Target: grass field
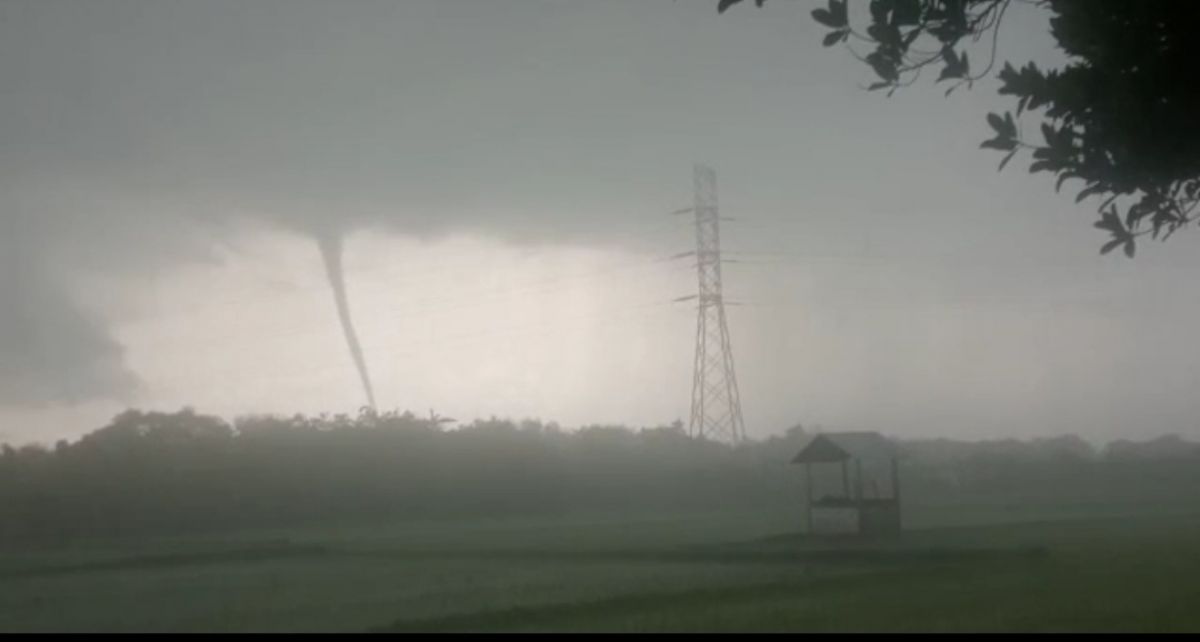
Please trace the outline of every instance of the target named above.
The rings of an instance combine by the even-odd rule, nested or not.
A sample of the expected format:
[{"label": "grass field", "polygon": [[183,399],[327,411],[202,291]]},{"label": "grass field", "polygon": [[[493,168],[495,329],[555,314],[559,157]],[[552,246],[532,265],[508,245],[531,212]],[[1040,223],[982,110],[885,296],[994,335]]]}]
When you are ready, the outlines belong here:
[{"label": "grass field", "polygon": [[1198,631],[1200,623],[1200,513],[1153,511],[1120,517],[1104,514],[1060,520],[1000,512],[988,523],[964,526],[961,519],[926,519],[893,543],[820,543],[796,535],[795,515],[746,510],[717,514],[564,516],[559,518],[398,525],[383,529],[357,527],[134,541],[111,541],[7,551],[0,558],[0,631],[1034,631]]}]

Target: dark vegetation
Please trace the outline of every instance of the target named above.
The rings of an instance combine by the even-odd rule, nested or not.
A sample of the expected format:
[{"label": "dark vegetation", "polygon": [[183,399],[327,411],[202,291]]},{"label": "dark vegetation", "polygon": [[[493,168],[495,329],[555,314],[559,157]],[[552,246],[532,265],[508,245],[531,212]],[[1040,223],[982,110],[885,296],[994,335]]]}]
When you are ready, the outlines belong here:
[{"label": "dark vegetation", "polygon": [[[736,448],[687,437],[678,425],[637,430],[597,426],[569,432],[541,422],[477,421],[454,430],[411,414],[362,412],[358,417],[248,417],[232,423],[192,412],[162,413],[130,410],[72,444],[62,440],[53,448],[4,446],[0,461],[0,536],[10,540],[67,541],[94,536],[142,535],[312,524],[387,522],[467,517],[542,516],[572,512],[754,509],[795,511],[800,497],[800,471],[787,463],[807,438],[802,428]],[[1168,500],[1176,505],[1191,493],[1200,496],[1200,446],[1172,437],[1141,443],[1117,441],[1098,451],[1076,437],[971,443],[943,440],[902,442],[906,512],[932,507],[981,507],[1144,506]]]},{"label": "dark vegetation", "polygon": [[[1103,254],[1120,247],[1132,258],[1136,239],[1147,236],[1163,240],[1200,219],[1200,137],[1195,115],[1200,111],[1200,83],[1194,82],[1200,54],[1193,42],[1193,31],[1200,18],[1200,3],[1174,0],[876,0],[861,3],[870,10],[857,25],[848,0],[828,0],[828,5],[812,11],[813,19],[828,29],[823,46],[843,44],[877,76],[869,90],[893,92],[917,82],[922,72],[937,73],[934,83],[947,85],[946,94],[996,74],[999,94],[1014,102],[1015,110],[986,116],[994,135],[981,146],[1005,153],[1001,169],[1019,152],[1029,153],[1031,173],[1046,172],[1056,176],[1056,190],[1072,180],[1079,190],[1076,201],[1096,196],[1100,218],[1094,225],[1112,237],[1102,248]],[[1045,69],[1031,62],[1019,67],[1002,61],[1007,53],[998,46],[1000,29],[1010,29],[1004,18],[1016,3],[1044,8],[1050,33],[1068,61],[1061,69]],[[745,0],[718,0],[721,13]],[[1022,117],[1032,125],[1022,132]]]}]

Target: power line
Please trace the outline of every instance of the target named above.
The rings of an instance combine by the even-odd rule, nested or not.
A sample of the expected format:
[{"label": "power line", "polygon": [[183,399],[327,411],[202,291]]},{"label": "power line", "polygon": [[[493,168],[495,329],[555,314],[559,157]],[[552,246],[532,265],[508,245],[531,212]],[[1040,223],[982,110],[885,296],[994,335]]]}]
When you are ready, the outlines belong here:
[{"label": "power line", "polygon": [[[522,304],[531,305],[534,301],[527,298],[530,294],[538,292],[543,294],[563,289],[542,287],[519,290],[501,291],[494,292],[490,296],[472,295],[442,299],[457,302],[456,305],[439,304],[433,299],[417,299],[404,302],[406,313],[389,317],[394,323],[401,324],[424,320],[436,321],[440,317],[448,317],[465,310],[501,304],[506,300],[525,298]],[[295,341],[325,332],[324,326],[313,326],[283,330],[276,327],[271,329],[270,341]],[[669,302],[665,295],[653,305],[665,305]],[[368,344],[378,343],[370,340],[369,334],[366,338]],[[401,331],[389,336],[404,336]],[[601,273],[592,273],[591,276],[601,276]],[[643,272],[650,265],[641,266]],[[611,268],[604,273],[615,273]],[[669,271],[659,276],[670,276]],[[638,281],[646,284],[645,277]],[[636,269],[640,266],[628,266]],[[231,334],[243,334],[235,331]]]},{"label": "power line", "polygon": [[[439,348],[458,348],[480,341],[493,341],[501,337],[528,336],[548,336],[576,330],[577,328],[560,323],[554,328],[545,328],[543,323],[530,323],[511,328],[507,331],[497,331],[493,329],[447,336],[435,337],[427,346]],[[595,319],[606,319],[603,325],[611,325],[623,319],[627,321],[641,321],[646,315],[629,314],[651,310],[661,313],[673,310],[668,307],[671,302],[658,300],[650,303],[628,306],[625,313],[613,313],[611,307],[601,312],[570,316],[556,321],[587,321]],[[419,356],[413,351],[399,353],[399,356]],[[538,328],[539,332],[527,332]],[[447,339],[453,339],[447,343]]]},{"label": "power line", "polygon": [[[556,319],[557,325],[553,327],[544,327],[545,321],[522,324],[502,329],[491,327],[479,331],[437,336],[423,340],[424,352],[408,349],[392,355],[404,358],[427,356],[429,350],[452,351],[480,343],[495,343],[500,339],[533,338],[545,338],[578,330],[578,326],[569,323],[599,319],[604,321],[595,327],[606,328],[633,322],[642,323],[648,318],[667,312],[676,312],[678,308],[672,308],[669,301],[663,297],[646,303],[620,306],[624,311],[614,313],[612,307],[601,311],[574,315]],[[230,381],[222,374],[232,372],[244,372],[247,368],[238,363],[219,364],[214,368],[204,368],[214,381]],[[316,327],[279,335],[273,335],[272,339],[290,344],[304,336],[324,331]],[[305,370],[309,373],[341,370],[344,366],[327,364],[315,364]],[[413,363],[412,368],[421,368],[423,364]],[[278,375],[273,374],[268,377],[273,380],[278,379]],[[226,384],[215,384],[211,387],[219,387]],[[189,385],[197,385],[192,380]]]},{"label": "power line", "polygon": [[[414,308],[426,310],[441,306],[445,303],[468,300],[483,301],[502,299],[516,294],[553,291],[557,288],[548,288],[544,286],[562,283],[570,283],[639,271],[669,262],[670,257],[659,256],[651,259],[634,262],[623,261],[615,265],[595,270],[546,278],[524,283],[512,288],[450,297],[425,297],[406,301]],[[241,308],[252,302],[261,302],[264,296],[261,290],[243,295],[227,296],[218,298],[210,296],[189,305],[172,305],[166,314],[158,313],[155,317],[190,316],[201,310],[215,308]],[[431,275],[457,273],[464,280],[486,269],[486,265],[475,264],[471,266],[454,266],[449,269],[427,270],[414,274],[406,272],[401,284],[427,281]],[[311,283],[303,285],[289,285],[289,293],[276,292],[265,296],[275,298],[301,296],[305,293],[330,287],[325,279],[314,279]],[[364,274],[400,271],[393,267],[356,269],[348,273],[349,278],[359,282]],[[475,306],[466,305],[452,309],[458,309]],[[355,289],[352,282],[351,289]]]}]

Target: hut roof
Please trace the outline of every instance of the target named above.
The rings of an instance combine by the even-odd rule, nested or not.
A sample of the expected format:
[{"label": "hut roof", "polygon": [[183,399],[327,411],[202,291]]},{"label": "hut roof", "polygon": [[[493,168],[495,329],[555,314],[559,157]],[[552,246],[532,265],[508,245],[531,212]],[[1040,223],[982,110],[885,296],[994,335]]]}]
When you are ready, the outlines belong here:
[{"label": "hut roof", "polygon": [[814,463],[841,462],[849,459],[870,460],[889,460],[898,454],[892,442],[877,432],[845,432],[841,433],[824,433],[815,435],[793,459],[791,463]]}]

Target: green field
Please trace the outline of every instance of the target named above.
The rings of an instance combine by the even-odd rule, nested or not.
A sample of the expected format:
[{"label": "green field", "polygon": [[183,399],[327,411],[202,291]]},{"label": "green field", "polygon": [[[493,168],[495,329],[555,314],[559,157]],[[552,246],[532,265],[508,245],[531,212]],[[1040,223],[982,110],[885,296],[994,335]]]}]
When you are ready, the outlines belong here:
[{"label": "green field", "polygon": [[795,515],[732,511],[720,514],[562,516],[558,518],[397,525],[387,528],[344,527],[290,532],[130,541],[111,540],[6,552],[0,560],[0,631],[1000,631],[1197,631],[1200,621],[1200,514],[1153,512],[1133,515],[966,525],[915,524],[900,541],[885,544],[817,542],[796,535]]}]

